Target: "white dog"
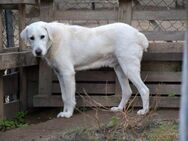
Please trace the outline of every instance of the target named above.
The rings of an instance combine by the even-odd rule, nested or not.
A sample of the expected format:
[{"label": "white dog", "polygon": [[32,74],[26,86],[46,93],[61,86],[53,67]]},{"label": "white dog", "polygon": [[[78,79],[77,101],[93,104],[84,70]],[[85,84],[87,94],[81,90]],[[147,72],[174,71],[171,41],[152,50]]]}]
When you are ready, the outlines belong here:
[{"label": "white dog", "polygon": [[24,29],[21,33],[21,37],[28,45],[32,47],[32,51],[35,56],[40,57],[40,56],[45,58],[50,66],[54,69],[60,83],[62,97],[64,104],[64,108],[63,112],[60,112],[57,117],[64,117],[68,118],[72,116],[76,104],[75,95],[75,71],[79,70],[83,70],[97,68],[104,66],[113,67],[117,75],[122,91],[122,98],[120,103],[118,107],[112,107],[111,110],[114,111],[122,111],[126,104],[132,92],[129,83],[128,79],[135,85],[141,95],[143,105],[143,109],[140,110],[136,113],[140,115],[145,114],[149,111],[149,90],[146,86],[141,79],[140,74],[140,64],[144,50],[146,51],[148,47],[148,41],[144,35],[134,28],[126,24],[122,23],[117,23],[91,28],[84,27],[73,25],[68,25],[61,23],[56,22],[48,23],[40,21],[31,24]]}]

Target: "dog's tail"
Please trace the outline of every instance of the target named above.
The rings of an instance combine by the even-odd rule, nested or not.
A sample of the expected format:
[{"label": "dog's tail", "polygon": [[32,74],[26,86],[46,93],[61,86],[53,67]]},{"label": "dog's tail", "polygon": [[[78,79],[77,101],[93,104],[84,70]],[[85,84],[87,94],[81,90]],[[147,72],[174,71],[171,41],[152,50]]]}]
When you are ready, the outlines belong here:
[{"label": "dog's tail", "polygon": [[144,51],[147,51],[148,45],[149,47],[149,42],[145,35],[142,33],[138,32],[138,37],[139,45],[141,45],[143,47]]}]

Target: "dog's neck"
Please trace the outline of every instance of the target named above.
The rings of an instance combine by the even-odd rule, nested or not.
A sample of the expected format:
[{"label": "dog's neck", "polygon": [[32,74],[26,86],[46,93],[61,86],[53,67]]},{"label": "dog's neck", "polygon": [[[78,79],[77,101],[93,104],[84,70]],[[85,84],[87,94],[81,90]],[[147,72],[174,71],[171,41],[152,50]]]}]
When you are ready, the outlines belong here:
[{"label": "dog's neck", "polygon": [[43,57],[47,60],[49,61],[47,62],[51,62],[53,59],[53,52],[52,54],[53,50],[52,52],[53,48],[52,50],[53,46],[51,45],[47,51],[46,55]]}]

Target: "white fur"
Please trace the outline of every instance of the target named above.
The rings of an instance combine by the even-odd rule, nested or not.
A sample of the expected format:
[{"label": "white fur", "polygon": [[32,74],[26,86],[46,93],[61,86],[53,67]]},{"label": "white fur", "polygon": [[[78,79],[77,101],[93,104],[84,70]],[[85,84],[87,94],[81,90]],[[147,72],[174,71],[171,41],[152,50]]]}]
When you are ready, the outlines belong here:
[{"label": "white fur", "polygon": [[[145,50],[148,48],[148,41],[144,35],[134,28],[126,24],[122,23],[116,23],[97,27],[93,28],[88,28],[79,26],[71,25],[67,25],[60,23],[54,22],[50,23],[42,22],[37,22],[28,26],[23,30],[21,34],[21,38],[28,44],[32,47],[34,56],[36,56],[35,52],[38,47],[42,50],[42,56],[46,59],[48,63],[54,70],[59,80],[61,88],[62,96],[64,103],[64,111],[59,113],[57,117],[64,117],[68,118],[72,116],[76,102],[75,99],[75,71],[79,70],[83,70],[97,68],[105,66],[113,67],[116,73],[121,86],[122,92],[122,98],[120,103],[118,107],[112,107],[111,110],[114,111],[122,111],[126,104],[132,92],[129,83],[128,78],[136,86],[141,96],[143,104],[143,109],[139,110],[137,113],[141,115],[147,113],[149,109],[149,90],[143,82],[140,77],[140,62],[142,58],[143,52]],[[40,35],[45,35],[45,39],[40,39]],[[31,36],[35,37],[35,40],[30,40]]]}]

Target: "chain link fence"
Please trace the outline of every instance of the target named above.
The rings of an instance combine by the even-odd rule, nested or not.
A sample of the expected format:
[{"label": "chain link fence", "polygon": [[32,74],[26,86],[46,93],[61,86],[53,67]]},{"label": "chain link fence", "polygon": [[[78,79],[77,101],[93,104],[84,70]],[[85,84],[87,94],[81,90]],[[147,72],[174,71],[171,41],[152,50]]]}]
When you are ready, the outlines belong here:
[{"label": "chain link fence", "polygon": [[[104,10],[108,10],[117,11],[119,8],[119,1],[117,0],[56,0],[55,3],[55,7],[59,10],[63,11],[74,10],[79,12],[81,10],[86,10],[91,11],[98,10],[96,11]],[[81,20],[61,20],[58,22],[62,22],[72,24],[80,25],[84,26],[93,27],[106,24],[112,23],[118,21],[110,20],[85,20],[79,19]]]},{"label": "chain link fence", "polygon": [[[15,47],[19,47],[19,21],[19,11],[14,9],[4,9],[2,13],[3,29],[2,27],[3,31],[3,48]],[[26,14],[29,15],[25,22],[26,22],[26,26],[27,25],[35,21],[38,21],[39,19],[39,18],[37,14],[39,13],[39,9],[38,5],[34,6],[29,5],[27,6],[26,7]],[[30,13],[31,15],[27,14]]]},{"label": "chain link fence", "polygon": [[[3,10],[3,14],[2,18],[3,16],[2,22],[3,20],[3,48],[16,47],[20,46],[19,45],[19,17],[18,10]],[[8,13],[10,14],[7,14]],[[11,21],[13,22],[10,22]],[[13,43],[10,43],[11,42]]]},{"label": "chain link fence", "polygon": [[[133,20],[132,22],[132,26],[136,27],[138,30],[143,31],[154,31],[152,32],[159,31],[167,32],[170,31],[185,31],[186,27],[186,21],[184,20]],[[158,12],[159,11],[178,10],[184,10],[185,8],[185,0],[133,0],[133,9],[136,10],[143,10],[154,11]],[[179,16],[181,16],[180,14]]]},{"label": "chain link fence", "polygon": [[60,8],[66,10],[72,10],[72,9],[76,10],[87,9],[92,10],[109,9],[115,9],[119,7],[119,1],[117,0],[56,0],[56,4],[58,4],[58,8]]}]

